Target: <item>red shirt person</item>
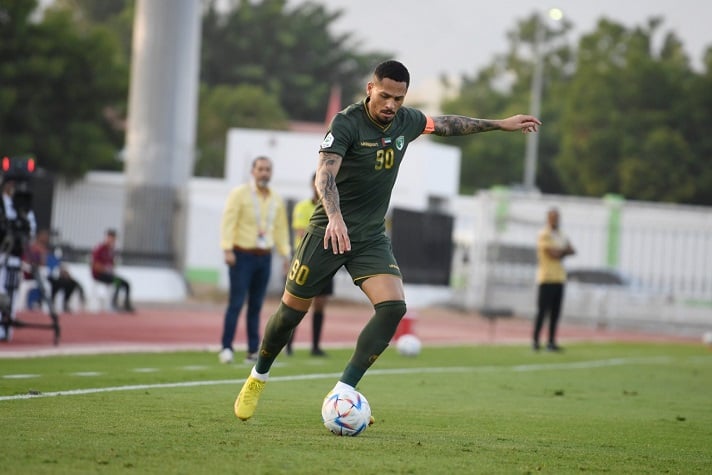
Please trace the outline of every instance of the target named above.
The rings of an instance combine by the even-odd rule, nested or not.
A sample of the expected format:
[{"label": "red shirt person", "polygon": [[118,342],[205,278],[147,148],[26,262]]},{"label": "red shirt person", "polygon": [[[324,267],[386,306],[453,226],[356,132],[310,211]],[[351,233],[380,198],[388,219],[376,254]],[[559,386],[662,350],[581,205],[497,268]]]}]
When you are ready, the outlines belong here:
[{"label": "red shirt person", "polygon": [[[104,240],[95,247],[92,252],[91,265],[91,270],[93,278],[97,281],[114,286],[114,292],[112,300],[112,308],[119,311],[133,312],[134,310],[130,298],[130,285],[126,279],[118,275],[114,271],[114,252],[117,235],[116,230],[112,229],[107,229]],[[118,301],[120,292],[124,294],[123,305],[120,307]]]}]

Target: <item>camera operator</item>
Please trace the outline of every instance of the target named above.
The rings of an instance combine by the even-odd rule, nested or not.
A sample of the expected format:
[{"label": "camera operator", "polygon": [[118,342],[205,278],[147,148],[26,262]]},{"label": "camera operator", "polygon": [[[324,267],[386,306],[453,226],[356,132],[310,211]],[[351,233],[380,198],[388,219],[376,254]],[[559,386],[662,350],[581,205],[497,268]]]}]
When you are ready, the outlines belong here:
[{"label": "camera operator", "polygon": [[3,323],[0,327],[0,340],[11,340],[11,328],[7,321],[15,320],[13,298],[22,277],[21,269],[24,250],[36,231],[36,219],[32,207],[32,196],[27,186],[31,170],[23,173],[13,169],[4,162],[8,161],[12,165],[6,157],[3,161],[2,194],[2,205],[0,209],[0,312]]}]

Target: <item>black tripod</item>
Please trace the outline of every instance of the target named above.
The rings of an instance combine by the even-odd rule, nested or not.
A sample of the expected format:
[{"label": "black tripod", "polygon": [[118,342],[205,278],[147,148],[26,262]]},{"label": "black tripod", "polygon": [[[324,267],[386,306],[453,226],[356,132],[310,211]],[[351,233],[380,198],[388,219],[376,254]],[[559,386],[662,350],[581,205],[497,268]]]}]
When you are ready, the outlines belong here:
[{"label": "black tripod", "polygon": [[50,323],[25,322],[14,317],[12,312],[15,296],[22,278],[22,262],[20,257],[4,251],[12,248],[12,241],[7,246],[8,238],[12,240],[8,235],[0,246],[0,268],[5,270],[5,293],[0,293],[0,324],[4,331],[4,339],[9,341],[12,327],[21,328],[26,327],[51,329],[54,333],[54,344],[59,345],[60,332],[59,319],[45,284],[40,274],[39,268],[35,264],[31,268],[30,273],[37,283],[40,296],[40,305],[46,304],[49,311]]}]

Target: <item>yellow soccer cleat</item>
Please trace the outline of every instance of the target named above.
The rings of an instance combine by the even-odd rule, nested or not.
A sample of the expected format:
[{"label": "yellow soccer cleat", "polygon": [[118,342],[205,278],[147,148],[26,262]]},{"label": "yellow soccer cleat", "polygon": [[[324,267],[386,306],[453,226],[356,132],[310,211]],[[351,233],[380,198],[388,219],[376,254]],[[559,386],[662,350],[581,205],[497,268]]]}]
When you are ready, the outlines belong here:
[{"label": "yellow soccer cleat", "polygon": [[261,394],[267,382],[265,382],[250,376],[245,382],[234,404],[234,410],[236,417],[244,421],[252,417],[256,409]]},{"label": "yellow soccer cleat", "polygon": [[372,416],[370,416],[369,421],[368,427],[369,425],[369,427],[375,423],[375,418]]}]

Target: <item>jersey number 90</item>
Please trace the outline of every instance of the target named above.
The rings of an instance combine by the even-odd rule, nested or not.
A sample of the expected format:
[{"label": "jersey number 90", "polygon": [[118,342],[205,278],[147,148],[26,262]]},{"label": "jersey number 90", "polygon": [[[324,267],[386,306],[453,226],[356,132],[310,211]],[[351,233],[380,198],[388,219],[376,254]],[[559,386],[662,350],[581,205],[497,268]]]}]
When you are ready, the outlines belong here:
[{"label": "jersey number 90", "polygon": [[309,268],[305,265],[301,264],[299,260],[295,259],[291,266],[288,276],[288,279],[294,281],[298,285],[305,285],[309,272]]},{"label": "jersey number 90", "polygon": [[375,170],[390,169],[394,166],[394,158],[395,154],[393,148],[388,148],[386,149],[382,149],[377,151],[376,155]]}]

